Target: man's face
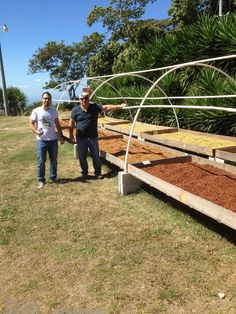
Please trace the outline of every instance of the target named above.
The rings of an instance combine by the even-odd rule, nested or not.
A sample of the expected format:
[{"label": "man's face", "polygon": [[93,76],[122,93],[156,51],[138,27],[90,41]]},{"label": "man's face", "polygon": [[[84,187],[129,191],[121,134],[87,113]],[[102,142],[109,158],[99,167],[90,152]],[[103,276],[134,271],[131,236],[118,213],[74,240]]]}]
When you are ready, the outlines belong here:
[{"label": "man's face", "polygon": [[89,98],[88,97],[84,98],[85,97],[80,97],[80,101],[81,105],[84,105],[82,106],[89,104]]},{"label": "man's face", "polygon": [[49,95],[45,94],[44,94],[42,98],[42,103],[45,108],[49,108],[51,104],[51,97]]}]

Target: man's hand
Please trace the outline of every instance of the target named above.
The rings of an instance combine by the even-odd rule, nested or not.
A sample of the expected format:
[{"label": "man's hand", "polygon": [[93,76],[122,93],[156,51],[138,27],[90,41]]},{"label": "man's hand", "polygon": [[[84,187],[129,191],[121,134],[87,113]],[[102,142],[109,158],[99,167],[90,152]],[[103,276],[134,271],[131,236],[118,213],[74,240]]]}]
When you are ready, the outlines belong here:
[{"label": "man's hand", "polygon": [[65,139],[64,136],[61,136],[60,139],[60,143],[63,145],[65,143]]},{"label": "man's hand", "polygon": [[127,106],[125,105],[127,104],[123,103],[119,105],[116,105],[111,104],[103,105],[102,108],[102,112],[105,112],[117,110],[121,110],[125,108]]},{"label": "man's hand", "polygon": [[43,135],[43,131],[40,129],[41,130],[35,129],[34,132],[36,134],[39,136],[42,136]]},{"label": "man's hand", "polygon": [[122,109],[123,109],[127,106],[126,103],[122,103],[122,104],[118,106]]},{"label": "man's hand", "polygon": [[74,136],[73,136],[71,137],[70,138],[70,143],[72,144],[76,144],[76,142]]}]

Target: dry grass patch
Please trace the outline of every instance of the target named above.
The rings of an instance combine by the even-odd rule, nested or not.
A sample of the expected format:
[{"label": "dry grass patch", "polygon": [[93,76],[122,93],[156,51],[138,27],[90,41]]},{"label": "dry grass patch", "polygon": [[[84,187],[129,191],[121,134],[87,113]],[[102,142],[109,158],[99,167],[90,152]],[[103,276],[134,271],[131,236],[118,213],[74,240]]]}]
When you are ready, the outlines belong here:
[{"label": "dry grass patch", "polygon": [[[1,117],[0,121],[1,125],[10,127],[6,132],[0,132],[1,152],[4,154],[0,164],[0,201],[0,313],[30,309],[32,313],[51,313],[58,311],[81,313],[86,310],[90,313],[187,313],[236,313],[236,277],[235,268],[236,252],[234,242],[207,227],[181,210],[167,198],[159,197],[146,190],[124,197],[118,194],[116,172],[103,165],[105,180],[89,180],[85,182],[78,181],[79,171],[78,161],[74,160],[72,146],[67,143],[59,148],[59,175],[61,182],[56,185],[48,183],[43,189],[37,191],[36,169],[34,137],[27,125],[28,117],[9,118]],[[226,299],[219,299],[217,294],[220,290],[226,294]],[[228,236],[235,239],[233,231],[227,230]],[[17,128],[18,124],[21,129],[20,136]]]}]

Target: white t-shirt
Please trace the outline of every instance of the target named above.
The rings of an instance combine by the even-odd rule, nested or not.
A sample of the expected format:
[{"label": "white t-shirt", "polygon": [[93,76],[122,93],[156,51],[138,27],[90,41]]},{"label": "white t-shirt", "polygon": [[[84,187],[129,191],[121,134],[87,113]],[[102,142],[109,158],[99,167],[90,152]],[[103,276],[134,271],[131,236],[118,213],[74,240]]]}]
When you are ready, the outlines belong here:
[{"label": "white t-shirt", "polygon": [[46,141],[50,140],[54,140],[58,138],[58,136],[55,129],[55,119],[58,118],[58,113],[55,108],[50,107],[48,110],[44,110],[42,107],[38,107],[34,109],[33,110],[30,117],[32,120],[36,121],[36,125],[38,129],[38,130],[42,129],[43,134],[40,136],[37,135],[37,139],[42,140],[46,140]]}]

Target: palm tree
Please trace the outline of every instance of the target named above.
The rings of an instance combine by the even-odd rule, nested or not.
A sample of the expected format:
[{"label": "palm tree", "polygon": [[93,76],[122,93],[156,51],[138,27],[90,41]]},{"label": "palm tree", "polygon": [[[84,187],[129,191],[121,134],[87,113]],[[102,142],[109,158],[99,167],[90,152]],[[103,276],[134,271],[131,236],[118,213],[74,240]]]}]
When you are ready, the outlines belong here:
[{"label": "palm tree", "polygon": [[8,99],[9,103],[9,107],[11,115],[15,116],[18,115],[22,115],[24,112],[26,108],[26,96],[19,88],[15,87],[12,86],[7,89]]}]

